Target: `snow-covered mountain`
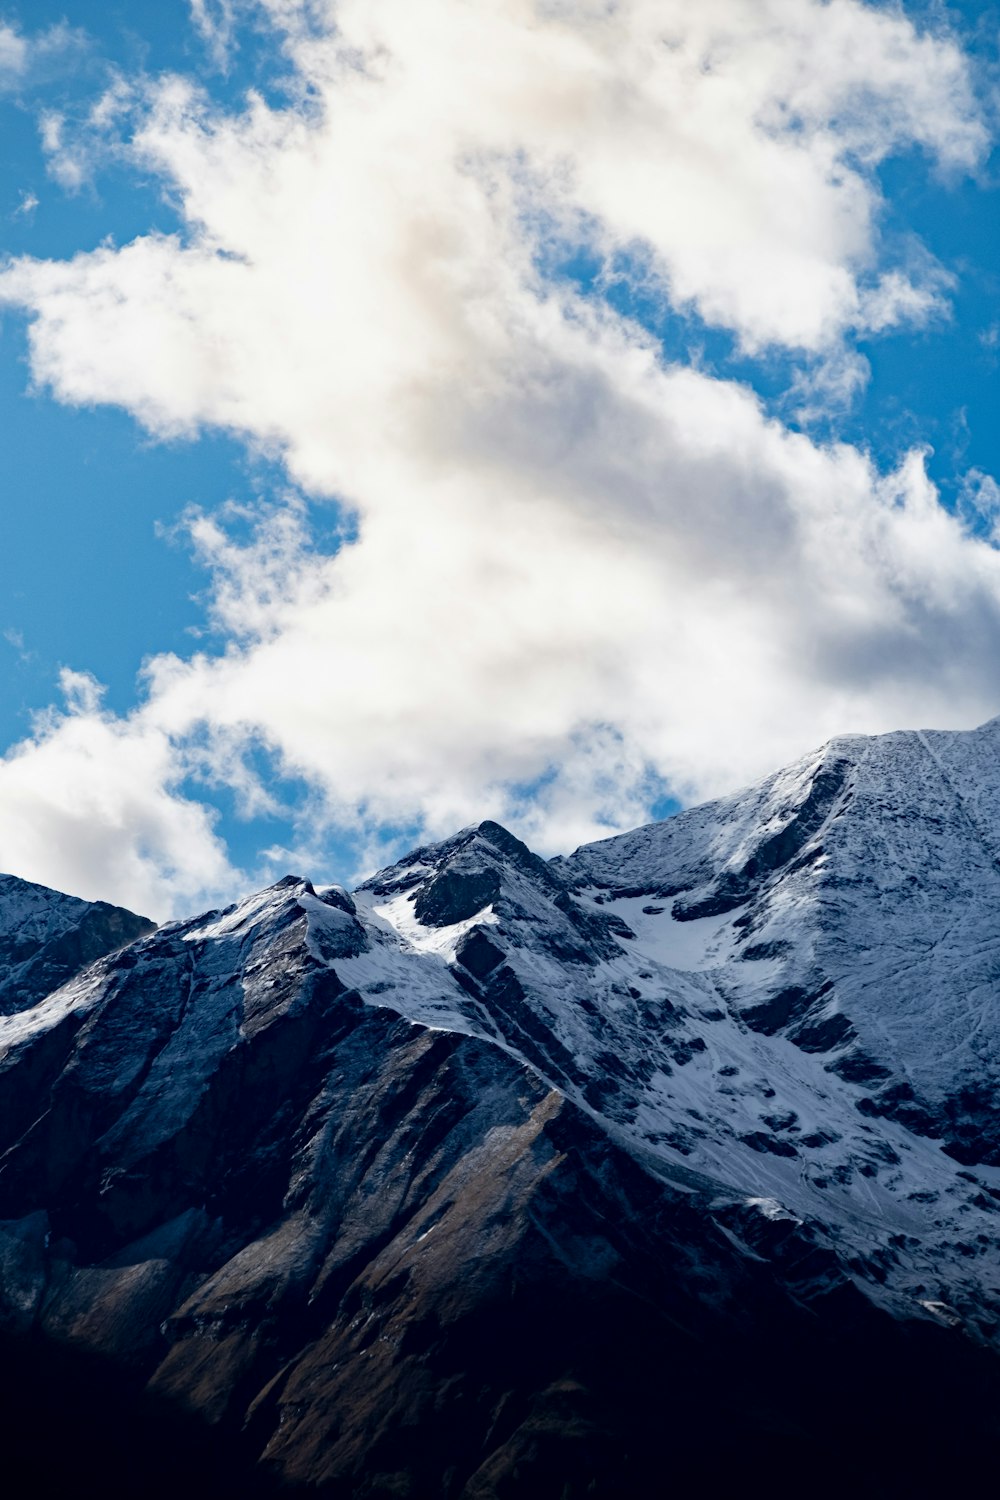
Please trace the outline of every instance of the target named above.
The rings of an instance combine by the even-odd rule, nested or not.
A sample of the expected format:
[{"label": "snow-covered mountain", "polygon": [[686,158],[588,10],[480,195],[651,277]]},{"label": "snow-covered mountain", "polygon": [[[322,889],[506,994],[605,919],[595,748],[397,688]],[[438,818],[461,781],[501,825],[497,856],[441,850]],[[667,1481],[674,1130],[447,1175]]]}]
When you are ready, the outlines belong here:
[{"label": "snow-covered mountain", "polygon": [[[977,1460],[994,1436],[1000,1381],[1000,720],[973,732],[841,738],[750,790],[547,863],[489,821],[408,856],[350,894],[290,877],[228,910],[170,925],[100,957],[30,1004],[18,969],[0,1005],[0,1304],[7,1329],[108,1356],[153,1391],[208,1418],[278,1479],[354,1496],[645,1495],[662,1461],[664,1412],[684,1443],[672,1466],[740,1465],[747,1446],[770,1461],[811,1458],[847,1427],[901,1471],[900,1443]],[[0,929],[15,954],[22,910],[35,938],[91,919],[51,892],[34,894]]]}]

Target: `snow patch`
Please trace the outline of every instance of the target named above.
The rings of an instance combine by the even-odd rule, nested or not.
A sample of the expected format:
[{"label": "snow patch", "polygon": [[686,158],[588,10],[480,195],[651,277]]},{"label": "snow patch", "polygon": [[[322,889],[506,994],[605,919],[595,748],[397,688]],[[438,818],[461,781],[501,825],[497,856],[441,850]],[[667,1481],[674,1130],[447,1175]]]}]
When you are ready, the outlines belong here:
[{"label": "snow patch", "polygon": [[665,966],[683,971],[701,971],[717,967],[728,961],[736,951],[731,913],[678,922],[671,916],[671,900],[662,901],[646,895],[604,900],[603,910],[621,917],[636,935],[635,942],[628,941],[630,950]]},{"label": "snow patch", "polygon": [[790,1222],[799,1227],[804,1221],[788,1210],[775,1199],[767,1197],[750,1197],[745,1200],[746,1207],[754,1208],[770,1221],[779,1222]]},{"label": "snow patch", "polygon": [[371,907],[372,914],[393,929],[410,949],[423,954],[436,954],[449,964],[456,962],[458,946],[465,935],[477,925],[495,925],[499,920],[490,904],[471,917],[460,922],[439,928],[424,925],[415,917],[411,893],[403,893],[386,903]]}]

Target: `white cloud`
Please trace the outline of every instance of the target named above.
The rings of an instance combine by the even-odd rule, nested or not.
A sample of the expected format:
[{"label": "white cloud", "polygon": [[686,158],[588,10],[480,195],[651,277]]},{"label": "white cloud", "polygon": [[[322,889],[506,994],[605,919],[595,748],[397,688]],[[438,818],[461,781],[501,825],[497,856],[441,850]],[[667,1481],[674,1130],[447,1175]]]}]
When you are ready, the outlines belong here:
[{"label": "white cloud", "polygon": [[102,710],[98,685],[85,674],[64,672],[62,683],[68,706],[40,717],[32,736],[0,762],[1,868],[26,878],[93,899],[106,899],[159,918],[179,906],[197,905],[231,884],[234,876],[205,806],[184,799],[176,790],[182,772],[177,753],[162,731],[139,715],[125,722]]},{"label": "white cloud", "polygon": [[870,332],[878,333],[903,323],[921,327],[933,318],[949,314],[950,308],[945,293],[953,288],[955,279],[938,268],[931,265],[920,280],[897,269],[886,272],[875,285],[867,290],[862,300],[862,326]]},{"label": "white cloud", "polygon": [[976,468],[972,468],[964,476],[958,499],[958,512],[967,528],[973,533],[987,536],[995,543],[1000,542],[1000,486],[994,477]]},{"label": "white cloud", "polygon": [[83,32],[62,23],[31,33],[26,34],[15,25],[0,21],[0,96],[34,88],[63,72],[87,50],[87,39]]},{"label": "white cloud", "polygon": [[216,66],[223,70],[227,68],[236,40],[237,21],[235,0],[189,0],[192,22],[204,41]]},{"label": "white cloud", "polygon": [[9,217],[14,218],[22,217],[30,220],[39,206],[39,198],[29,190],[22,190],[21,196],[16,207],[12,211]]},{"label": "white cloud", "polygon": [[19,80],[25,73],[28,63],[28,45],[23,36],[8,24],[0,24],[0,80],[5,84]]},{"label": "white cloud", "polygon": [[[256,743],[312,788],[311,832],[329,820],[376,841],[381,826],[418,821],[437,834],[479,815],[507,817],[549,849],[642,818],[655,778],[700,796],[761,771],[833,732],[985,718],[1000,701],[1000,555],[941,508],[916,455],[886,478],[856,449],[819,445],[767,418],[751,391],[663,361],[648,333],[540,270],[558,236],[600,255],[624,250],[671,302],[731,329],[748,351],[776,344],[804,353],[809,400],[845,400],[866,372],[848,344],[850,330],[926,318],[941,305],[941,274],[914,255],[907,274],[881,260],[878,189],[868,167],[892,150],[917,144],[950,169],[972,165],[985,145],[959,50],[949,39],[920,36],[902,15],[843,0],[663,0],[611,5],[503,0],[340,0],[335,34],[318,31],[323,6],[266,0],[311,95],[279,111],[254,98],[243,115],[228,118],[182,78],[158,84],[130,149],[178,198],[188,230],[50,263],[18,261],[1,274],[0,298],[30,309],[32,374],[65,402],[116,402],[161,436],[220,426],[280,453],[303,491],[339,498],[360,528],[332,557],[315,551],[301,507],[277,507],[247,548],[228,539],[224,518],[190,517],[192,538],[216,574],[215,618],[230,640],[222,655],[152,661],[143,705],[122,722],[81,701],[0,767],[0,810],[20,805],[22,778],[57,753],[90,769],[88,734],[135,768],[128,816],[107,813],[118,866],[130,819],[150,827],[143,870],[164,866],[161,907],[227,880],[209,823],[177,791],[189,771],[235,780],[248,805],[266,795],[240,757]],[[188,884],[167,833],[171,808],[195,852]],[[29,802],[39,847],[56,848],[46,803]]]},{"label": "white cloud", "polygon": [[57,111],[46,111],[39,117],[39,132],[41,149],[46,159],[46,168],[49,176],[68,192],[77,192],[90,177],[90,154],[83,142],[76,138],[67,140],[65,117]]},{"label": "white cloud", "polygon": [[89,107],[74,117],[54,109],[43,110],[38,117],[39,137],[48,175],[70,194],[92,185],[100,169],[123,153],[115,132],[124,129],[141,99],[141,90],[118,73],[111,72],[103,90]]}]

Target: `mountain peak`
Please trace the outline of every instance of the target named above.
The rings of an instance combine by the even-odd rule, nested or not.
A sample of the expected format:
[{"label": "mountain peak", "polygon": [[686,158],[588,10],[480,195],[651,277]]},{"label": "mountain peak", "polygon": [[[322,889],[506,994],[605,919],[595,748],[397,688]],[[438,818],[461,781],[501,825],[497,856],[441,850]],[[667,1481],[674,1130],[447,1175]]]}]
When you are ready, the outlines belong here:
[{"label": "mountain peak", "polygon": [[89,902],[7,874],[0,874],[0,1015],[25,1010],[77,973],[84,965],[154,930],[156,925],[148,919],[102,901]]},{"label": "mountain peak", "polygon": [[[1000,1393],[1000,1270],[994,1253],[1000,1184],[1000,1020],[994,1002],[1000,962],[1000,761],[995,730],[840,738],[742,792],[548,862],[493,820],[412,852],[349,893],[290,876],[224,910],[167,927],[97,961],[0,1024],[0,1321],[97,1350],[249,1442],[284,1478],[350,1496],[412,1492],[481,1500],[533,1482],[554,1451],[561,1486],[585,1435],[579,1491],[620,1495],[623,1455],[645,1454],[626,1492],[651,1493],[663,1466],[648,1444],[663,1411],[680,1412],[700,1454],[722,1428],[747,1435],[738,1452],[791,1425],[824,1453],[831,1425],[856,1432],[874,1398],[856,1372],[901,1382],[897,1417],[877,1408],[881,1441],[929,1403],[947,1369],[961,1423],[970,1391]],[[89,904],[0,881],[13,941],[95,921]]]}]

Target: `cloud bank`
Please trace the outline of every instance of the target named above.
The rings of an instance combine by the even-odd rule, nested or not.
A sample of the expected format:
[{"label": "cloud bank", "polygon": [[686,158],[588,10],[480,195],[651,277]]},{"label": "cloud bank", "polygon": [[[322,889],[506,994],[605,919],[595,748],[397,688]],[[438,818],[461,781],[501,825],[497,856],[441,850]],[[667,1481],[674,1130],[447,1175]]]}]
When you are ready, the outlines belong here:
[{"label": "cloud bank", "polygon": [[190,517],[191,538],[215,576],[214,619],[229,641],[221,653],[153,659],[135,713],[116,720],[71,676],[68,702],[0,763],[0,863],[31,877],[163,911],[183,909],[235,879],[204,807],[184,795],[188,777],[234,783],[250,807],[270,796],[253,768],[256,751],[309,788],[308,830],[339,829],[376,844],[381,830],[416,824],[432,835],[492,814],[552,851],[639,820],[665,786],[686,799],[728,788],[835,732],[978,720],[1000,709],[1000,559],[988,531],[944,510],[915,452],[887,475],[856,447],[815,441],[769,417],[752,390],[666,356],[653,335],[572,270],[584,261],[625,277],[655,307],[729,332],[748,357],[783,352],[816,402],[846,400],[860,376],[852,338],[942,315],[950,282],[927,254],[903,254],[884,238],[876,167],[889,154],[918,147],[939,172],[972,171],[988,145],[961,50],[949,36],[918,32],[903,13],[843,0],[621,0],[342,1],[336,5],[270,0],[259,6],[192,7],[198,26],[270,23],[286,48],[290,95],[282,106],[255,96],[228,114],[184,77],[160,78],[132,103],[125,149],[175,200],[184,229],[51,262],[18,260],[0,272],[0,300],[29,311],[32,376],[64,403],[116,403],[162,438],[221,427],[282,458],[301,493],[337,502],[345,526],[336,551],[318,549],[298,502],[276,503],[249,544],[237,545],[220,517]]}]

